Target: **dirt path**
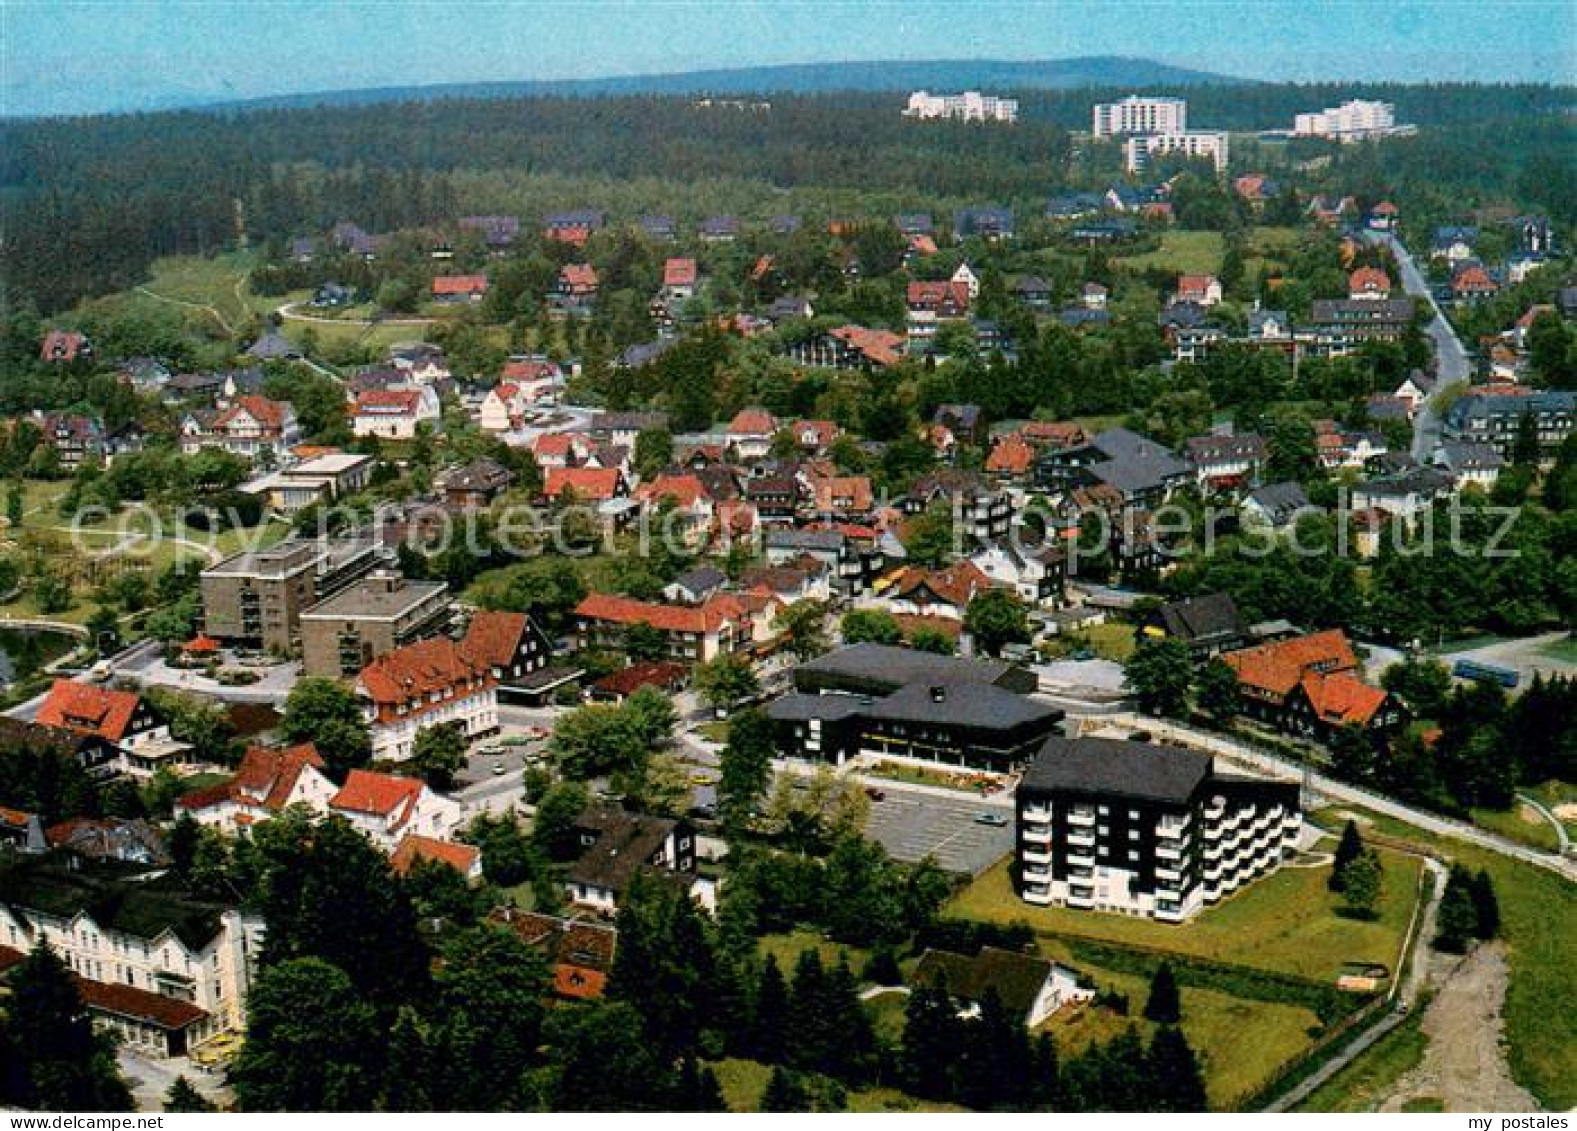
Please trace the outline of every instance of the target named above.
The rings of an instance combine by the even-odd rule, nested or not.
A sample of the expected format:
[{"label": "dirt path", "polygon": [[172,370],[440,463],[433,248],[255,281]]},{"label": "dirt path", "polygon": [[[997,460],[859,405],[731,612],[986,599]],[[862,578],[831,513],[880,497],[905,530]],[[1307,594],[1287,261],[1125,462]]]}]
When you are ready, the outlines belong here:
[{"label": "dirt path", "polygon": [[206,313],[217,321],[226,334],[234,335],[236,330],[219,310],[211,305],[198,303],[159,294],[144,286],[137,286],[135,291],[158,301]]},{"label": "dirt path", "polygon": [[1401,1112],[1409,1101],[1438,1100],[1446,1112],[1535,1112],[1541,1110],[1533,1097],[1512,1080],[1504,1055],[1501,1011],[1507,987],[1508,973],[1503,943],[1483,944],[1462,960],[1437,955],[1435,961],[1456,963],[1455,968],[1445,970],[1438,993],[1426,1011],[1421,1028],[1430,1041],[1421,1064],[1398,1081],[1394,1094],[1380,1107],[1383,1112]]}]

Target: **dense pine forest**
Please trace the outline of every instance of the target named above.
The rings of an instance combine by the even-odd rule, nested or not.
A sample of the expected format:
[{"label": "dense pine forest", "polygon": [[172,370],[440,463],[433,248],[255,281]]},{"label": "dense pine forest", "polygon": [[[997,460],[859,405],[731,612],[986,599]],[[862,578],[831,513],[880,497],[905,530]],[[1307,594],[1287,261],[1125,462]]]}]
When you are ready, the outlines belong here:
[{"label": "dense pine forest", "polygon": [[[166,113],[0,123],[0,188],[6,236],[1,266],[12,303],[31,302],[45,313],[137,282],[158,255],[198,253],[323,229],[348,216],[373,232],[427,223],[466,213],[517,209],[521,184],[549,175],[651,186],[638,203],[687,218],[759,201],[765,212],[777,193],[814,191],[843,194],[827,202],[856,212],[966,198],[1029,207],[1066,188],[1101,188],[1117,175],[1115,147],[1079,147],[1069,131],[1084,127],[1092,103],[1123,94],[1118,90],[1020,91],[1024,121],[1009,129],[902,119],[893,93],[773,97],[769,111],[697,106],[682,97],[487,99],[270,110]],[[1330,155],[1313,173],[1341,189],[1384,188],[1426,213],[1506,194],[1568,222],[1577,216],[1577,182],[1562,153],[1571,151],[1570,89],[1542,86],[1381,86],[1362,92],[1395,100],[1399,116],[1424,126],[1419,136],[1342,150],[1316,143],[1268,146],[1244,140],[1233,163],[1245,170]],[[1188,88],[1192,125],[1235,130],[1286,128],[1297,110],[1318,108],[1353,92],[1346,86],[1253,85]],[[540,211],[608,200],[527,200]],[[784,196],[781,211],[801,202]]]}]

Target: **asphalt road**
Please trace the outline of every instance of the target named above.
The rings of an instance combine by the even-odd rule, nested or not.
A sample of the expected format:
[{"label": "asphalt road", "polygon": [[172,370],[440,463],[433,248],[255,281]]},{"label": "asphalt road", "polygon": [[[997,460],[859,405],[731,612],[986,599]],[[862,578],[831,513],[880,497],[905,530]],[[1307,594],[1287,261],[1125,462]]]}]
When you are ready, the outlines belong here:
[{"label": "asphalt road", "polygon": [[1401,241],[1386,233],[1369,233],[1370,240],[1388,246],[1398,265],[1403,287],[1407,294],[1427,304],[1434,315],[1425,330],[1432,342],[1437,363],[1436,375],[1438,379],[1435,391],[1420,408],[1414,419],[1413,457],[1423,463],[1440,441],[1441,429],[1438,401],[1441,394],[1451,385],[1471,379],[1473,366],[1454,331],[1441,312],[1425,277]]}]

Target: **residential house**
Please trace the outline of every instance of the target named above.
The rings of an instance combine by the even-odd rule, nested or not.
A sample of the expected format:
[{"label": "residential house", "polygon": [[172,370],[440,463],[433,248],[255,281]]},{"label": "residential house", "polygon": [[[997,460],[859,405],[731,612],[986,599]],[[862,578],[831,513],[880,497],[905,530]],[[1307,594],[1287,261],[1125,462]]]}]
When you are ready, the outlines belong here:
[{"label": "residential house", "polygon": [[1067,570],[1067,553],[1061,546],[1051,542],[1031,543],[1020,537],[1022,531],[1016,531],[1011,536],[983,547],[967,560],[995,586],[1010,588],[1028,605],[1043,608],[1056,608],[1064,602]]},{"label": "residential house", "polygon": [[698,274],[696,259],[688,257],[671,257],[666,260],[663,269],[662,294],[671,301],[678,302],[688,301],[695,296]]},{"label": "residential house", "polygon": [[1365,266],[1353,271],[1349,277],[1349,300],[1381,300],[1389,298],[1392,288],[1391,280],[1386,273],[1378,268]]},{"label": "residential house", "polygon": [[793,344],[788,349],[788,356],[799,364],[846,370],[884,368],[894,365],[904,356],[906,341],[905,336],[884,330],[875,330],[851,325],[836,328]]},{"label": "residential house", "polygon": [[877,594],[888,611],[894,613],[946,618],[961,621],[974,596],[994,587],[994,580],[968,559],[963,559],[943,568],[930,568],[915,566],[901,566],[887,578],[879,580],[876,587]]},{"label": "residential house", "polygon": [[699,239],[706,243],[732,243],[740,234],[740,224],[737,217],[729,215],[706,217],[698,226],[697,233]]},{"label": "residential house", "polygon": [[715,594],[696,606],[671,606],[592,592],[574,610],[582,648],[622,648],[631,626],[643,625],[663,635],[667,655],[676,660],[692,663],[706,662],[719,655],[749,647],[756,632],[751,613],[733,594]]},{"label": "residential house", "polygon": [[513,930],[526,945],[544,956],[553,972],[553,992],[557,997],[573,1001],[592,1001],[601,999],[613,967],[618,933],[612,926],[595,922],[581,916],[563,918],[506,907],[494,912],[490,920]]},{"label": "residential house", "polygon": [[1047,281],[1039,276],[1027,275],[1017,280],[1011,289],[1012,295],[1021,303],[1032,310],[1049,310],[1053,300],[1053,289]]},{"label": "residential house", "polygon": [[576,820],[576,832],[582,852],[569,867],[564,881],[570,902],[611,916],[637,876],[656,883],[672,883],[710,910],[715,906],[715,883],[696,874],[695,832],[687,821],[628,812],[613,806],[588,807]]},{"label": "residential house", "polygon": [[191,455],[206,447],[218,448],[251,461],[281,460],[290,449],[300,442],[300,428],[292,404],[254,395],[244,395],[236,398],[230,406],[209,417],[190,412],[182,422],[180,443],[183,454]]},{"label": "residential house", "polygon": [[746,408],[737,413],[724,430],[724,436],[739,460],[746,461],[759,460],[768,455],[780,424],[771,414],[760,408]]},{"label": "residential house", "polygon": [[559,273],[554,290],[549,299],[553,311],[560,316],[588,317],[591,313],[599,290],[599,276],[594,266],[583,263],[572,263],[564,266]]},{"label": "residential house", "polygon": [[605,503],[628,494],[628,487],[624,474],[616,467],[564,467],[547,469],[543,493],[549,501],[560,502],[571,496],[578,503]]},{"label": "residential house", "polygon": [[942,990],[959,1005],[961,1017],[976,1018],[988,994],[1013,1022],[1035,1030],[1062,1007],[1089,1001],[1096,995],[1092,984],[1069,969],[1042,957],[987,945],[971,956],[929,948],[922,954],[910,981]]},{"label": "residential house", "polygon": [[1243,712],[1287,731],[1328,741],[1340,729],[1353,726],[1370,734],[1392,729],[1403,721],[1400,706],[1386,691],[1363,682],[1358,660],[1345,634],[1339,628],[1223,653],[1222,658],[1238,677]]},{"label": "residential house", "polygon": [[431,295],[434,302],[443,303],[479,303],[485,296],[489,288],[489,279],[484,275],[442,275],[434,278],[431,285]]},{"label": "residential house", "polygon": [[1477,386],[1451,404],[1443,416],[1443,436],[1448,440],[1492,445],[1507,459],[1513,455],[1519,433],[1526,427],[1537,442],[1543,458],[1549,460],[1577,424],[1577,393],[1567,390],[1532,390],[1519,387],[1502,393]]},{"label": "residential house", "polygon": [[1446,260],[1452,266],[1471,259],[1475,256],[1475,249],[1479,236],[1478,227],[1454,225],[1437,227],[1434,232],[1431,247],[1431,258]]},{"label": "residential house", "polygon": [[83,333],[76,331],[53,329],[46,333],[40,348],[40,359],[46,362],[60,364],[67,364],[91,358],[93,354],[92,345]]},{"label": "residential house", "polygon": [[357,395],[351,409],[350,418],[353,434],[359,437],[368,436],[393,440],[409,440],[415,438],[424,423],[436,428],[441,420],[442,411],[438,396],[432,385],[414,388],[365,391]]},{"label": "residential house", "polygon": [[1452,477],[1458,490],[1465,486],[1471,485],[1487,491],[1493,487],[1506,461],[1497,448],[1489,444],[1479,443],[1443,442],[1435,450],[1431,460]]},{"label": "residential house", "polygon": [[986,544],[1007,536],[1013,513],[1012,501],[1007,493],[994,487],[979,473],[949,469],[924,474],[914,482],[902,502],[902,510],[909,515],[919,514],[935,503],[946,506],[962,533],[976,544]]},{"label": "residential house", "polygon": [[479,884],[483,878],[481,850],[476,846],[425,836],[415,833],[405,833],[390,857],[390,868],[397,876],[406,877],[420,863],[434,863],[446,865],[457,872],[471,885]]},{"label": "residential house", "polygon": [[914,281],[907,285],[907,331],[910,342],[925,342],[934,338],[940,322],[960,320],[968,316],[971,300],[967,282],[950,281]]},{"label": "residential house", "polygon": [[1012,209],[1007,208],[987,206],[962,209],[955,212],[953,226],[955,237],[961,240],[976,237],[992,242],[1014,238],[1014,221]]},{"label": "residential house", "polygon": [[1190,437],[1187,442],[1189,463],[1194,467],[1200,489],[1208,491],[1222,491],[1237,490],[1256,483],[1268,456],[1268,449],[1263,437],[1253,433],[1238,435],[1213,435]]},{"label": "residential house", "polygon": [[172,738],[168,721],[150,701],[135,693],[57,677],[32,719],[37,724],[111,744],[117,751],[116,768],[132,777],[147,778],[160,768],[172,768],[184,765],[191,747]]},{"label": "residential house", "polygon": [[420,778],[391,775],[362,769],[352,769],[344,784],[328,802],[328,813],[343,818],[386,854],[393,854],[406,836],[414,834],[446,841],[461,829],[464,810],[458,801],[434,792]]},{"label": "residential house", "polygon": [[455,724],[469,741],[497,730],[497,680],[487,664],[451,640],[438,636],[401,647],[374,661],[361,671],[354,685],[371,732],[373,759],[404,761],[411,757],[417,732],[429,727]]},{"label": "residential house", "polygon": [[1453,480],[1451,476],[1435,468],[1425,467],[1407,472],[1370,479],[1353,486],[1350,503],[1354,510],[1374,509],[1410,522],[1431,508],[1436,501],[1452,494]]},{"label": "residential house", "polygon": [[648,238],[660,242],[674,242],[678,236],[678,226],[673,217],[662,215],[643,215],[637,218],[637,224]]},{"label": "residential house", "polygon": [[809,481],[813,507],[816,514],[827,517],[860,518],[870,513],[875,505],[875,498],[870,478],[866,476],[817,476],[810,476]]},{"label": "residential house", "polygon": [[1288,481],[1271,484],[1257,488],[1248,493],[1240,507],[1245,523],[1279,530],[1291,529],[1302,514],[1314,509],[1300,483]]},{"label": "residential house", "polygon": [[1206,308],[1222,302],[1222,286],[1218,278],[1213,275],[1203,274],[1184,274],[1179,277],[1174,302],[1190,302]]},{"label": "residential house", "polygon": [[199,824],[230,834],[242,833],[256,823],[271,819],[292,805],[303,805],[318,813],[326,812],[328,803],[339,789],[325,774],[326,765],[311,742],[284,748],[249,746],[236,772],[225,781],[184,794],[174,802],[178,815],[188,815]]},{"label": "residential house", "polygon": [[668,424],[668,415],[662,412],[603,412],[592,416],[588,430],[593,439],[632,449],[641,431],[666,428]]},{"label": "residential house", "polygon": [[1251,629],[1229,594],[1217,592],[1166,603],[1158,607],[1146,618],[1139,631],[1140,639],[1166,639],[1179,641],[1187,648],[1191,659],[1197,661],[1245,646],[1252,641]]},{"label": "residential house", "polygon": [[1451,283],[1451,294],[1456,301],[1473,303],[1494,295],[1499,292],[1499,285],[1482,265],[1470,262],[1462,265],[1453,273]]}]

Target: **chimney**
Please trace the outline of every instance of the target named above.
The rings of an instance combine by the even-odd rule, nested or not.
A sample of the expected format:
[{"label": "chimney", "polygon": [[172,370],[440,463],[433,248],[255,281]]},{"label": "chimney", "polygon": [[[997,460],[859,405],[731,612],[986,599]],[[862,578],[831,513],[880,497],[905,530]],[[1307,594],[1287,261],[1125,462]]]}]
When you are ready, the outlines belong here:
[{"label": "chimney", "polygon": [[396,570],[386,569],[376,569],[367,575],[365,583],[369,590],[382,593],[395,593],[404,586],[404,579],[402,574]]},{"label": "chimney", "polygon": [[940,704],[944,702],[946,698],[946,688],[941,685],[934,685],[930,687],[930,697],[932,702]]}]

